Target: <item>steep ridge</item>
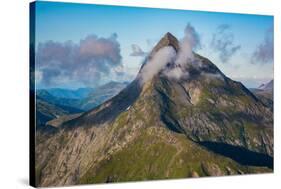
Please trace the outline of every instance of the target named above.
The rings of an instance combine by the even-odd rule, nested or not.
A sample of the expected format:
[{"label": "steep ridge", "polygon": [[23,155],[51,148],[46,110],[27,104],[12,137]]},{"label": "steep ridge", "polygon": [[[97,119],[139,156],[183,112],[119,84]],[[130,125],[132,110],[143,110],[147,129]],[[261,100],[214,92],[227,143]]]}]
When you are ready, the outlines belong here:
[{"label": "steep ridge", "polygon": [[[81,122],[89,125],[98,123],[102,123],[113,119],[121,112],[125,110],[131,105],[133,104],[140,94],[142,86],[140,79],[140,73],[139,73],[135,80],[117,95],[111,99],[102,104],[93,110],[88,111],[76,120],[72,120],[72,121],[65,124],[69,127],[76,125],[81,125]],[[148,57],[146,61],[141,68],[140,71],[144,68],[143,67],[152,57],[158,50],[166,46],[172,46],[177,52],[179,49],[179,45],[178,41],[172,34],[168,32],[157,44],[153,49]]]},{"label": "steep ridge", "polygon": [[[36,156],[37,184],[41,186],[54,186],[82,183],[92,183],[143,180],[152,179],[178,178],[217,175],[226,175],[265,172],[271,172],[273,167],[273,120],[272,111],[245,87],[239,82],[234,81],[227,77],[209,60],[193,52],[192,60],[183,64],[176,64],[177,60],[170,58],[166,60],[161,59],[161,66],[149,80],[145,79],[147,67],[156,62],[155,58],[163,49],[173,55],[181,52],[180,45],[176,38],[168,32],[151,52],[135,80],[117,95],[99,106],[70,121],[65,122],[55,134],[43,140],[38,138],[36,149]],[[230,153],[223,153],[217,149],[221,146],[239,152],[241,156],[246,155],[247,161],[241,161]]]},{"label": "steep ridge", "polygon": [[102,124],[113,120],[122,112],[126,110],[131,104],[133,104],[138,97],[140,93],[141,88],[139,83],[136,79],[117,95],[104,103],[95,108],[94,109],[84,113],[79,117],[76,119],[71,120],[70,122],[66,122],[64,125],[68,128],[75,127],[83,125],[84,126],[89,126]]},{"label": "steep ridge", "polygon": [[[170,78],[165,75],[166,70],[173,69],[173,65],[169,64],[149,82],[141,84],[142,68],[135,81],[113,98],[92,111],[87,112],[78,118],[66,123],[67,127],[74,126],[101,124],[113,120],[122,112],[131,106],[137,100],[145,98],[144,103],[153,103],[160,120],[165,126],[174,131],[186,134],[187,136],[196,141],[218,141],[240,146],[256,151],[266,153],[272,156],[272,145],[267,145],[265,149],[263,144],[260,140],[259,144],[252,141],[261,137],[265,140],[267,144],[272,144],[266,131],[272,129],[272,112],[265,106],[245,87],[240,83],[227,78],[216,66],[207,59],[196,54],[193,62],[180,67],[183,73],[188,73],[188,77],[183,77],[179,79]],[[155,50],[171,45],[176,49],[179,47],[175,43],[176,38],[167,33],[151,52],[158,52]],[[249,136],[244,135],[246,129],[251,130],[258,130],[258,133],[250,133],[246,132]]]},{"label": "steep ridge", "polygon": [[176,50],[174,51],[179,51],[180,45],[179,47],[179,43],[176,37],[174,36],[169,32],[167,32],[156,45],[151,52],[150,55],[151,56],[161,49],[162,48],[166,46],[170,46],[174,48]]},{"label": "steep ridge", "polygon": [[160,116],[165,125],[175,131],[185,134],[195,141],[209,141],[222,142],[233,145],[242,146],[250,150],[265,153],[269,155],[273,155],[272,142],[272,123],[273,123],[271,110],[260,101],[247,89],[240,83],[231,80],[218,72],[214,66],[206,59],[199,58],[202,64],[200,71],[191,69],[187,70],[191,76],[188,79],[176,80],[167,79],[166,76],[155,78],[153,82],[148,84],[147,88],[151,88],[153,94],[157,95],[158,104],[161,111]]}]

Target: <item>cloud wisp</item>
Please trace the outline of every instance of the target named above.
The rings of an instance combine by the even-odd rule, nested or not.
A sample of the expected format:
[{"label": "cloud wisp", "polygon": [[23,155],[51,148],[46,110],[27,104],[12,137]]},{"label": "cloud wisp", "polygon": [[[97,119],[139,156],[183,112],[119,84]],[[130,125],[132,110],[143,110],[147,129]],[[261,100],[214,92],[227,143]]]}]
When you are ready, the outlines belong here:
[{"label": "cloud wisp", "polygon": [[256,47],[256,48],[251,57],[251,63],[255,64],[260,63],[260,64],[273,63],[274,55],[274,48],[273,39],[274,41],[273,26],[266,31],[263,41]]},{"label": "cloud wisp", "polygon": [[235,44],[234,39],[234,35],[231,31],[231,29],[230,25],[226,24],[223,24],[218,26],[215,33],[213,33],[212,39],[210,45],[210,46],[214,51],[218,53],[220,59],[223,63],[227,63],[231,57],[241,49],[241,45],[239,45]]},{"label": "cloud wisp", "polygon": [[[184,37],[180,40],[179,44],[180,48],[177,54],[174,48],[170,46],[164,47],[157,52],[155,54],[144,66],[141,72],[141,79],[143,83],[152,79],[158,73],[163,70],[163,74],[170,78],[175,79],[179,79],[183,77],[188,77],[188,73],[183,70],[185,66],[188,66],[188,64],[195,64],[194,59],[194,55],[193,50],[201,48],[201,43],[200,36],[193,26],[189,22],[184,31]],[[165,69],[168,63],[172,63],[172,66],[166,69]]]},{"label": "cloud wisp", "polygon": [[201,47],[201,41],[199,33],[196,30],[190,23],[188,23],[184,31],[184,36],[180,41],[180,49],[176,60],[175,63],[179,65],[183,65],[187,63],[188,62],[193,62],[194,57],[193,52],[194,50],[202,48]]},{"label": "cloud wisp", "polygon": [[152,58],[146,63],[145,64],[140,74],[141,84],[143,84],[146,82],[150,80],[164,68],[165,68],[168,63],[173,62],[176,56],[176,52],[174,48],[170,46],[167,46],[162,48],[154,54]]},{"label": "cloud wisp", "polygon": [[184,37],[180,40],[179,44],[180,48],[174,63],[174,67],[170,69],[165,70],[164,74],[168,77],[174,79],[179,79],[183,77],[187,78],[189,76],[188,73],[183,71],[184,67],[188,65],[196,64],[194,59],[194,55],[193,51],[201,48],[201,39],[199,34],[196,30],[195,27],[188,23],[184,31]]},{"label": "cloud wisp", "polygon": [[130,55],[131,56],[138,56],[142,57],[147,55],[147,53],[142,50],[137,44],[132,44],[131,47],[132,51]]},{"label": "cloud wisp", "polygon": [[117,39],[117,34],[114,34],[107,38],[99,37],[95,35],[90,35],[83,39],[77,44],[69,41],[63,43],[59,42],[48,41],[43,43],[39,43],[36,53],[36,71],[40,84],[47,87],[49,86],[53,87],[59,85],[66,85],[74,82],[78,82],[87,86],[92,86],[97,85],[103,76],[107,76],[116,70],[121,70],[117,68],[123,67],[122,62],[122,58],[120,52],[120,45]]}]

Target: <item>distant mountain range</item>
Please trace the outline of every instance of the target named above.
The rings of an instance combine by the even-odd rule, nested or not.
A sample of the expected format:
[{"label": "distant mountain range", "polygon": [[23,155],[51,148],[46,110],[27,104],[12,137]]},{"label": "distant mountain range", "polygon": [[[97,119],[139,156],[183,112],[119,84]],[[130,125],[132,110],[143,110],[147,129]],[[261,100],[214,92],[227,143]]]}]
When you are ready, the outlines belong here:
[{"label": "distant mountain range", "polygon": [[71,107],[82,110],[83,111],[89,110],[95,107],[114,96],[123,89],[127,84],[128,86],[128,82],[116,82],[112,81],[110,82],[105,84],[101,86],[94,89],[92,88],[81,88],[74,90],[57,88],[45,89],[41,89],[37,90],[36,94],[39,98],[44,100],[47,102],[55,104],[61,106],[66,106]]},{"label": "distant mountain range", "polygon": [[[273,172],[273,110],[256,95],[245,87],[242,83],[230,79],[214,64],[206,58],[192,52],[192,59],[179,64],[172,58],[165,62],[164,53],[174,52],[178,55],[183,51],[177,39],[168,32],[158,43],[150,53],[134,81],[127,85],[120,85],[121,91],[112,89],[119,84],[114,83],[109,85],[98,93],[96,88],[88,97],[95,100],[87,100],[88,104],[99,98],[104,102],[98,105],[93,103],[96,107],[85,112],[72,119],[56,120],[57,131],[47,136],[38,135],[36,151],[36,178],[38,186],[56,186],[89,183],[100,183],[175,178],[228,175]],[[112,97],[106,96],[107,100],[101,98],[108,93],[115,95]],[[155,72],[156,67],[159,71]]]},{"label": "distant mountain range", "polygon": [[49,103],[58,105],[59,106],[66,106],[74,108],[79,109],[78,105],[80,101],[79,99],[63,98],[52,95],[48,90],[42,89],[36,91],[36,96],[37,98],[45,101]]},{"label": "distant mountain range", "polygon": [[40,130],[48,131],[53,129],[47,126],[46,127],[46,123],[51,120],[56,119],[62,116],[67,115],[83,112],[80,110],[75,108],[62,105],[58,105],[53,103],[50,103],[41,98],[37,96],[36,101],[36,128]]},{"label": "distant mountain range", "polygon": [[81,100],[78,107],[84,110],[89,110],[95,107],[96,107],[107,100],[115,96],[116,95],[130,83],[126,82],[116,82],[112,81],[108,83],[97,88],[92,92],[88,94],[85,98]]},{"label": "distant mountain range", "polygon": [[274,84],[273,86],[274,81],[272,80],[267,83],[263,84],[261,84],[258,88],[254,88],[250,89],[262,102],[271,108],[272,111],[273,109],[273,93],[274,89],[273,91]]},{"label": "distant mountain range", "polygon": [[269,81],[268,83],[262,84],[258,87],[259,90],[272,91],[273,89],[273,80]]},{"label": "distant mountain range", "polygon": [[94,89],[92,88],[81,88],[73,90],[69,89],[53,88],[46,90],[52,95],[59,98],[78,99],[86,98],[90,93],[94,91]]},{"label": "distant mountain range", "polygon": [[[80,88],[75,90],[67,89],[56,88],[46,89],[41,89],[37,90],[36,95],[36,111],[37,119],[36,117],[37,124],[37,128],[42,129],[43,127],[46,131],[46,128],[50,129],[49,125],[57,125],[57,122],[61,123],[60,122],[68,120],[73,119],[77,113],[81,113],[87,110],[89,110],[99,105],[114,96],[124,88],[129,83],[125,82],[114,82],[112,81],[95,89],[91,88]],[[66,115],[70,115],[68,119]]]}]

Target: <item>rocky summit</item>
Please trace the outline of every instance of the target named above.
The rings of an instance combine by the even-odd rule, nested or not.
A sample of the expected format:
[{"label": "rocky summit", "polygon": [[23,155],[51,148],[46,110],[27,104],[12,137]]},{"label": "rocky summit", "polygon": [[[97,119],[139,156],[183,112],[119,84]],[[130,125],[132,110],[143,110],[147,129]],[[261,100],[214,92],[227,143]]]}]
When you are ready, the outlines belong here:
[{"label": "rocky summit", "polygon": [[[115,96],[97,107],[71,119],[64,118],[65,121],[56,121],[56,132],[49,133],[37,132],[36,143],[36,182],[38,186],[57,186],[90,183],[98,183],[194,177],[230,175],[273,172],[273,113],[271,108],[239,82],[232,80],[225,75],[208,59],[192,52],[184,60],[179,53],[185,53],[185,49],[181,49],[181,42],[168,32],[152,50],[138,74],[135,80]],[[147,74],[147,66],[157,68],[149,80],[143,80]],[[163,52],[171,52],[168,57],[164,58]]]},{"label": "rocky summit", "polygon": [[162,48],[166,46],[170,46],[172,47],[177,51],[178,51],[180,47],[179,48],[179,43],[176,37],[175,37],[169,32],[167,32],[161,39],[153,49],[151,54],[153,54],[160,50]]}]

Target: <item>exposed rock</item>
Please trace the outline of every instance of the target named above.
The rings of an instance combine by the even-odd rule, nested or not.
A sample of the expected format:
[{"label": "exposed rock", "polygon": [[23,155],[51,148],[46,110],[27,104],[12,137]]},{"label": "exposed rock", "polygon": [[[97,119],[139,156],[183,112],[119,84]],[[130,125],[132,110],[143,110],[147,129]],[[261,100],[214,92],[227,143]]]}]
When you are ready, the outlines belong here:
[{"label": "exposed rock", "polygon": [[199,177],[198,173],[196,171],[192,171],[191,176],[192,177],[196,178]]},{"label": "exposed rock", "polygon": [[[204,141],[228,145],[234,148],[243,148],[242,152],[254,152],[266,156],[269,161],[273,154],[273,118],[272,111],[254,95],[240,83],[232,80],[224,75],[216,66],[207,59],[194,53],[195,59],[193,63],[189,63],[180,68],[191,77],[176,80],[171,79],[161,72],[154,76],[151,81],[141,84],[138,77],[117,95],[94,109],[89,111],[74,119],[64,122],[57,132],[50,136],[38,136],[36,148],[37,185],[42,186],[55,186],[85,183],[98,183],[122,181],[130,181],[150,179],[177,178],[182,178],[188,175],[194,177],[203,175],[217,176],[235,173],[272,172],[272,167],[254,167],[237,162],[230,158],[215,152],[206,146],[201,145]],[[155,51],[164,46],[172,46],[177,50],[178,42],[171,34],[167,34],[155,47]],[[171,67],[164,67],[163,71]]]},{"label": "exposed rock", "polygon": [[221,171],[221,170],[218,165],[211,163],[206,162],[201,164],[202,168],[202,169],[206,175],[211,176],[221,176],[225,174]]}]

